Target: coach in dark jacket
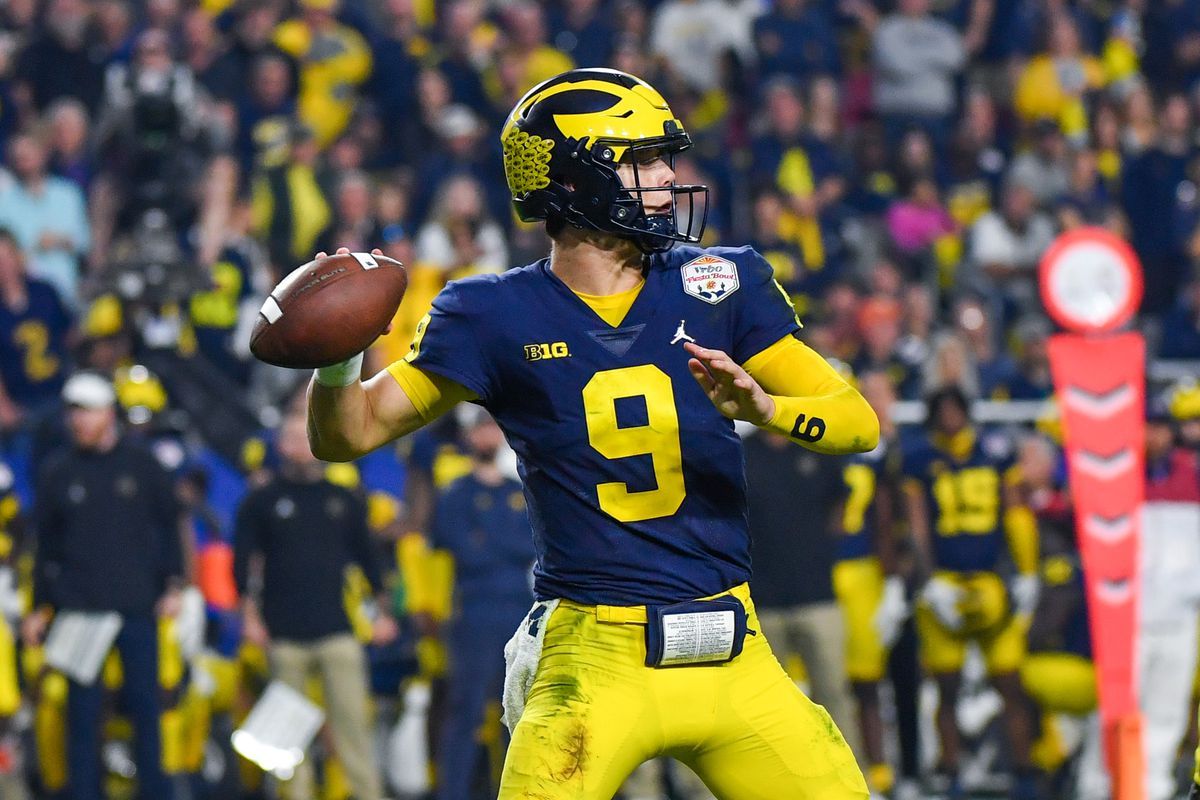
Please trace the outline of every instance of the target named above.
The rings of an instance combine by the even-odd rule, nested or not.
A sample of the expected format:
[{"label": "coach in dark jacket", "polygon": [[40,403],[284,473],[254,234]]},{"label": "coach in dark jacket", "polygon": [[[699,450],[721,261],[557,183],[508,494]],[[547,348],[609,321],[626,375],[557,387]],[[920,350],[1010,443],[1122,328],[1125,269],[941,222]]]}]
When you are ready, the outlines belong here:
[{"label": "coach in dark jacket", "polygon": [[[125,704],[135,726],[135,757],[141,798],[171,798],[171,789],[161,765],[157,614],[175,614],[183,572],[179,509],[170,477],[150,453],[123,438],[117,424],[114,387],[104,378],[93,373],[77,373],[62,388],[72,446],[48,458],[39,474],[34,507],[37,547],[35,571],[35,610],[25,621],[22,634],[29,645],[40,641],[53,612],[118,612],[123,621],[115,642],[123,667]],[[72,680],[68,697],[69,797],[73,800],[102,799],[100,736],[104,688],[99,679],[87,687]]]}]

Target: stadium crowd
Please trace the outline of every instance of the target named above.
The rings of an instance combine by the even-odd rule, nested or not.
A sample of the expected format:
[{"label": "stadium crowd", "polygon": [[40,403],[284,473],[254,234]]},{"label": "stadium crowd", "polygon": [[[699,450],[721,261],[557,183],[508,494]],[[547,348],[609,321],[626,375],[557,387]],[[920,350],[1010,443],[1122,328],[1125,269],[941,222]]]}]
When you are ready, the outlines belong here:
[{"label": "stadium crowd", "polygon": [[[485,797],[503,754],[495,654],[528,606],[528,548],[515,472],[487,420],[465,412],[359,461],[313,473],[287,432],[308,375],[255,363],[246,344],[265,293],[319,250],[380,248],[409,267],[409,290],[390,331],[367,354],[370,374],[402,356],[433,297],[449,279],[526,264],[549,252],[544,231],[513,216],[497,133],[513,104],[533,85],[574,66],[610,66],[644,78],[664,93],[695,143],[675,164],[677,182],[710,186],[706,244],[752,244],[771,264],[805,324],[804,340],[856,376],[881,416],[894,454],[869,463],[873,487],[852,528],[855,462],[821,508],[848,534],[868,515],[897,535],[885,574],[909,582],[889,609],[905,607],[930,567],[908,537],[927,464],[911,454],[981,427],[973,454],[1030,515],[1043,543],[1040,563],[1010,542],[1016,578],[1040,575],[1043,603],[1005,574],[1012,607],[1034,620],[1010,664],[1002,654],[936,686],[962,697],[933,715],[933,686],[918,692],[915,637],[929,637],[930,616],[892,624],[894,690],[877,691],[887,653],[875,653],[878,669],[845,662],[857,715],[839,719],[879,795],[911,797],[919,781],[948,796],[1002,796],[1031,780],[1042,797],[1105,797],[1084,779],[1095,694],[1085,624],[1056,611],[1079,580],[1046,345],[1052,329],[1037,297],[1036,265],[1058,232],[1097,224],[1130,240],[1146,271],[1140,324],[1157,364],[1200,359],[1200,0],[371,0],[6,0],[0,9],[0,653],[0,796],[90,797],[70,776],[68,680],[43,664],[41,603],[54,604],[42,526],[60,525],[52,469],[81,436],[70,414],[116,407],[121,440],[146,444],[172,479],[184,540],[159,613],[162,770],[179,798],[263,797],[290,786],[231,752],[229,739],[280,664],[271,633],[303,623],[271,611],[271,507],[283,518],[279,484],[319,481],[338,515],[362,512],[368,539],[345,543],[344,613],[312,635],[345,634],[352,671],[365,655],[373,713],[331,714],[333,736],[318,736],[301,798]],[[1150,466],[1196,472],[1200,411],[1194,386],[1152,382]],[[129,701],[105,706],[103,781],[111,797],[130,796],[138,737],[124,720],[142,713]],[[977,401],[1048,401],[1029,419],[982,427],[955,416]],[[705,797],[669,763],[645,771],[627,797]],[[1175,770],[1196,743],[1193,729],[1166,731],[1169,762],[1150,800],[1175,796]],[[1002,680],[1022,672],[1034,653],[1066,652],[1073,670],[1045,683]],[[185,647],[179,596],[190,585],[203,595],[201,639]],[[1196,656],[1194,597],[1166,618],[1192,625],[1181,704],[1189,707]],[[894,402],[930,399],[932,431],[890,414]],[[953,528],[936,475],[929,478],[934,532]],[[988,651],[996,623],[984,608],[975,633]],[[124,679],[114,656],[98,680],[112,690]],[[845,637],[853,650],[856,625],[875,625],[845,608]],[[294,662],[342,665],[297,648]],[[63,388],[80,370],[104,380]],[[124,523],[96,511],[97,528]]]}]

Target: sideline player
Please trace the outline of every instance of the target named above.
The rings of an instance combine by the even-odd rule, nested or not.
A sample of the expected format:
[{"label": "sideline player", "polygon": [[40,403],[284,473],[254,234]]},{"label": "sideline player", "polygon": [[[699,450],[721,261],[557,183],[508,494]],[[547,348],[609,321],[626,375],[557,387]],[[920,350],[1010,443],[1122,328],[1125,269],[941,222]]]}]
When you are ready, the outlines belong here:
[{"label": "sideline player", "polygon": [[884,725],[881,712],[879,684],[886,673],[888,654],[908,616],[904,582],[897,570],[893,523],[900,454],[896,432],[888,417],[895,397],[891,379],[880,370],[860,375],[860,388],[877,412],[883,433],[880,444],[874,451],[852,457],[842,471],[847,490],[840,527],[839,560],[833,571],[834,589],[846,623],[846,666],[858,705],[858,713],[867,764],[868,783],[873,791],[889,795],[896,781],[884,751]]},{"label": "sideline player", "polygon": [[[921,590],[915,616],[922,662],[938,686],[939,705],[936,717],[941,749],[937,772],[948,780],[950,798],[963,797],[958,774],[960,742],[955,710],[967,644],[975,640],[983,653],[990,681],[1004,701],[1003,713],[1016,777],[1013,800],[1034,800],[1039,794],[1029,757],[1033,728],[1018,672],[1025,655],[1028,619],[1036,604],[1038,555],[1036,522],[1028,508],[1016,502],[1015,494],[1006,480],[1010,448],[1006,442],[980,435],[970,423],[967,397],[955,386],[936,391],[927,401],[929,439],[905,454],[903,466],[911,532],[926,580]],[[1007,534],[1009,551],[1019,572],[1008,587],[998,572]]]},{"label": "sideline player", "polygon": [[[750,570],[742,455],[731,419],[744,419],[823,453],[867,452],[877,445],[878,423],[869,405],[826,362],[794,337],[800,325],[764,258],[748,247],[699,249],[707,188],[674,184],[673,160],[691,141],[658,92],[634,76],[603,68],[566,72],[535,87],[518,102],[502,131],[506,175],[518,214],[526,221],[545,220],[554,247],[549,258],[509,272],[452,282],[438,295],[406,358],[362,384],[360,359],[317,371],[310,392],[310,440],[315,454],[326,460],[350,460],[431,421],[459,401],[477,401],[492,413],[519,457],[536,547],[535,605],[506,648],[505,718],[512,732],[499,798],[608,800],[639,763],[663,754],[690,765],[716,795],[733,800],[864,799],[868,792],[853,755],[827,713],[795,688],[761,635],[747,587]],[[797,486],[796,513],[810,513]]]}]

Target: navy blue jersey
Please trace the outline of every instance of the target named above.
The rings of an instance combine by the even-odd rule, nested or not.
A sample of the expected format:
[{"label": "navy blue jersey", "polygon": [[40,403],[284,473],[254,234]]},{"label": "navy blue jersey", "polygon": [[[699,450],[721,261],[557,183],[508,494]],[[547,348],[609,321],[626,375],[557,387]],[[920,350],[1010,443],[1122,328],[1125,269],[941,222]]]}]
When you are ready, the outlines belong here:
[{"label": "navy blue jersey", "polygon": [[750,579],[750,559],[742,446],[731,425],[713,406],[688,371],[684,341],[724,350],[740,364],[799,328],[799,322],[766,261],[751,249],[679,247],[653,258],[643,287],[620,326],[611,327],[550,270],[548,259],[499,275],[476,276],[447,284],[419,329],[408,359],[422,369],[448,377],[474,392],[497,420],[518,457],[536,547],[535,592],[540,599],[563,597],[585,603],[628,605],[672,601],[715,594]]},{"label": "navy blue jersey", "polygon": [[1011,465],[1011,448],[1002,436],[979,433],[964,458],[958,459],[936,445],[928,436],[903,457],[903,471],[906,477],[920,482],[926,494],[932,514],[931,525],[935,565],[939,569],[967,572],[995,570],[1005,547],[1002,514],[1002,498],[1004,474]]},{"label": "navy blue jersey", "polygon": [[529,589],[528,574],[535,557],[522,488],[516,481],[506,479],[496,486],[486,485],[470,473],[454,481],[438,501],[431,528],[431,539],[434,547],[447,550],[454,556],[456,592],[460,605],[476,609],[494,606],[527,608],[532,599]]},{"label": "navy blue jersey", "polygon": [[875,539],[878,527],[875,517],[875,501],[880,484],[888,481],[887,473],[891,458],[886,440],[881,440],[880,445],[870,452],[855,455],[846,460],[842,473],[843,480],[847,491],[844,502],[838,556],[840,560],[863,558],[876,554]]},{"label": "navy blue jersey", "polygon": [[66,339],[71,320],[56,291],[50,284],[35,280],[27,280],[28,301],[23,309],[13,310],[0,303],[0,377],[9,396],[19,405],[36,405],[56,399],[69,369]]}]

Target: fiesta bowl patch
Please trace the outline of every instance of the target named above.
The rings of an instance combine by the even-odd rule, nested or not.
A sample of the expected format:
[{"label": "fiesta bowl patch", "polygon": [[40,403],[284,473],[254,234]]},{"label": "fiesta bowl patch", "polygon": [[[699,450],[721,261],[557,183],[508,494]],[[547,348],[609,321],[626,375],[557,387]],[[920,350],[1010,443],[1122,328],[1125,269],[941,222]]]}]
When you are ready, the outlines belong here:
[{"label": "fiesta bowl patch", "polygon": [[688,294],[711,304],[719,303],[739,288],[738,270],[734,263],[726,259],[710,255],[703,255],[683,265],[681,269],[684,291]]}]

